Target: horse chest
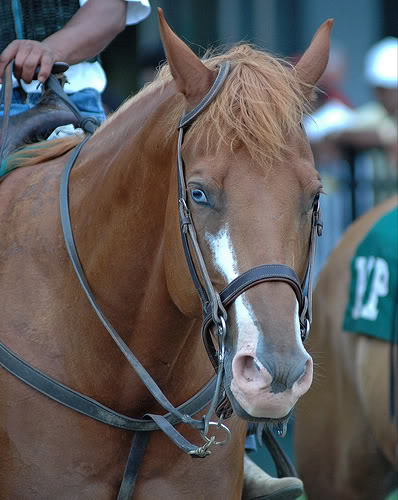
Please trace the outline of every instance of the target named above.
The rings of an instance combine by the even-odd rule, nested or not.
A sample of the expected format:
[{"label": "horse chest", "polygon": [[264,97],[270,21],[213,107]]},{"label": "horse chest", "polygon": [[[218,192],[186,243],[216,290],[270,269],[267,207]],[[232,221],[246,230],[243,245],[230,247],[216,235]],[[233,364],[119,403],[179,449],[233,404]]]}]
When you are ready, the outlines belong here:
[{"label": "horse chest", "polygon": [[3,458],[0,464],[0,499],[17,498],[46,499],[45,492],[51,492],[51,498],[96,498],[102,500],[113,500],[116,496],[117,486],[122,473],[131,437],[118,430],[80,416],[59,406],[28,388],[1,373],[0,378],[0,400],[9,400],[8,404],[0,407],[0,446]]}]

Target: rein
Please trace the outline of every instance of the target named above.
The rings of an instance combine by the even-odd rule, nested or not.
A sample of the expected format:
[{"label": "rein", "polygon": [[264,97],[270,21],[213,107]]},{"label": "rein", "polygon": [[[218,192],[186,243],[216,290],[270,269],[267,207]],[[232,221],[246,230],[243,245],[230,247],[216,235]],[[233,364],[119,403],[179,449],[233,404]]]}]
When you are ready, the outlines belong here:
[{"label": "rein", "polygon": [[[99,307],[83,271],[75,243],[69,213],[69,176],[81,150],[97,128],[96,121],[92,118],[81,119],[80,113],[65,94],[56,78],[52,74],[49,79],[49,86],[70,108],[80,120],[79,125],[87,134],[83,141],[75,147],[68,159],[62,174],[60,189],[60,212],[65,244],[73,266],[84,292],[101,322],[144,384],[158,402],[168,413],[164,415],[146,414],[143,419],[135,419],[120,414],[92,399],[71,389],[24,362],[19,356],[0,343],[0,365],[21,380],[48,397],[76,411],[108,425],[135,432],[135,433],[117,500],[130,500],[134,488],[139,468],[149,437],[148,431],[161,430],[181,449],[194,457],[204,457],[210,454],[209,446],[225,444],[231,437],[230,430],[221,422],[232,413],[225,396],[221,394],[224,370],[225,341],[227,333],[227,316],[226,307],[241,294],[251,287],[265,281],[285,281],[292,287],[298,300],[301,334],[304,342],[308,334],[311,321],[312,275],[315,252],[316,234],[320,235],[322,226],[319,217],[319,201],[314,205],[310,243],[309,259],[303,289],[294,270],[283,264],[263,265],[251,269],[234,280],[219,294],[212,284],[201,252],[188,203],[183,161],[181,151],[185,133],[196,118],[216,97],[229,73],[230,63],[226,62],[220,65],[217,77],[208,93],[200,103],[180,120],[178,140],[177,163],[179,220],[184,251],[192,279],[201,300],[203,313],[202,335],[207,352],[217,374],[210,382],[188,401],[176,408],[172,405],[152,378],[111,325]],[[173,426],[183,422],[200,431],[205,443],[201,446],[194,445],[184,438]],[[226,433],[225,441],[216,441],[215,436],[207,437],[211,426],[223,429]],[[209,405],[207,414],[199,420],[191,417]],[[211,330],[214,325],[218,348],[214,346]],[[293,475],[290,467],[283,467],[284,475]],[[218,422],[210,421],[214,412],[219,416]],[[2,130],[2,141],[5,142],[6,131]],[[272,433],[268,430],[268,439],[274,440]],[[11,74],[9,67],[6,76]],[[5,79],[3,89],[7,88]],[[199,268],[198,274],[194,260]],[[6,100],[12,98],[6,94]]]},{"label": "rein", "polygon": [[7,140],[8,128],[13,86],[12,82],[13,64],[13,60],[6,68],[4,75],[3,85],[0,92],[0,104],[4,101],[4,109],[2,125],[0,132],[0,166],[1,166],[3,159],[4,152]]}]

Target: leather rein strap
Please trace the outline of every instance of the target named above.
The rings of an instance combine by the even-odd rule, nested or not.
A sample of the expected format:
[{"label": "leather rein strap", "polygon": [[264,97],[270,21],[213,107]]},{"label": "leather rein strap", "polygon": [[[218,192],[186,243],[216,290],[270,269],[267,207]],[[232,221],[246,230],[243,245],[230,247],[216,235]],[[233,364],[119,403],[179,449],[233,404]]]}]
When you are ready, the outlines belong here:
[{"label": "leather rein strap", "polygon": [[0,104],[4,101],[4,110],[1,130],[0,131],[0,167],[3,160],[3,156],[7,141],[9,119],[12,96],[13,82],[12,83],[13,66],[14,62],[12,61],[6,68],[5,70],[3,82],[0,94]]}]

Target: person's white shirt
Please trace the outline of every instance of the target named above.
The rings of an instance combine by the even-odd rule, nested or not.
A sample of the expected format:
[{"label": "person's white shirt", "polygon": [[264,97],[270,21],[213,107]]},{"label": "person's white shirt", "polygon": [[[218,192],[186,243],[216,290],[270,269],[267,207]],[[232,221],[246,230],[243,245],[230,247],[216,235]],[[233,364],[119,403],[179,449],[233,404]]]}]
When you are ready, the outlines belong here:
[{"label": "person's white shirt", "polygon": [[[64,87],[65,93],[73,93],[88,87],[93,88],[102,93],[106,87],[107,81],[105,73],[100,63],[97,61],[95,62],[83,62],[70,66],[65,75],[68,81]],[[126,25],[133,25],[138,23],[145,19],[150,13],[151,8],[148,0],[124,0],[129,3],[127,4]],[[26,92],[41,92],[39,83],[36,79],[29,84],[22,82],[22,86]],[[79,0],[81,6],[88,0]],[[18,86],[18,82],[14,79],[14,86]]]}]

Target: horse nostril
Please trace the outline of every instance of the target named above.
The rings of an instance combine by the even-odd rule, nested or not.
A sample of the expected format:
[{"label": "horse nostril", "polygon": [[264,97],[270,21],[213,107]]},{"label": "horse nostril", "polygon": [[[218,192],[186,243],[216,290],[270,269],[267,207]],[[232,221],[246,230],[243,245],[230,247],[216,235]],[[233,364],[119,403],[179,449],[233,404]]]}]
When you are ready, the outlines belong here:
[{"label": "horse nostril", "polygon": [[254,383],[262,389],[268,386],[271,381],[271,376],[257,359],[250,355],[237,354],[233,361],[233,377],[239,382],[245,385]]},{"label": "horse nostril", "polygon": [[240,361],[241,375],[247,382],[252,382],[254,379],[255,375],[259,372],[260,372],[260,367],[257,361],[251,356],[248,355],[240,357]]},{"label": "horse nostril", "polygon": [[283,392],[286,390],[292,390],[296,386],[300,386],[301,382],[305,381],[307,373],[312,372],[312,360],[308,355],[301,359],[296,359],[296,363],[289,366],[284,370],[277,371],[272,381],[271,388],[271,392],[275,394]]},{"label": "horse nostril", "polygon": [[302,379],[304,378],[308,371],[312,370],[312,358],[308,358],[304,366],[304,368],[301,374],[298,378],[296,382],[299,384]]}]

